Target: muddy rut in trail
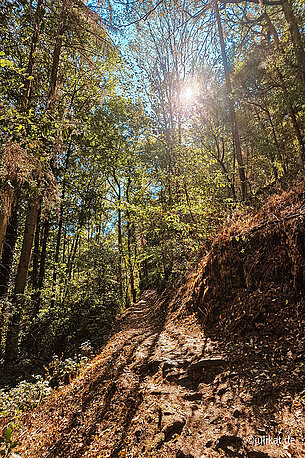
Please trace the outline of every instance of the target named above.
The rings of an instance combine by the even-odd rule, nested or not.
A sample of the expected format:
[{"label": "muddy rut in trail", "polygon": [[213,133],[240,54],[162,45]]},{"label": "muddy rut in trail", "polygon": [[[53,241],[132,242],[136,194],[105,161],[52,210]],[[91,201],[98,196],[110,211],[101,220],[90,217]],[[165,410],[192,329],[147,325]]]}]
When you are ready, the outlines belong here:
[{"label": "muddy rut in trail", "polygon": [[138,302],[121,317],[117,331],[99,356],[95,358],[81,377],[26,418],[19,439],[22,445],[19,451],[22,457],[181,457],[281,457],[304,456],[302,450],[302,440],[304,433],[303,399],[300,395],[292,397],[286,393],[284,400],[278,397],[269,367],[265,360],[248,361],[246,355],[231,354],[222,350],[222,344],[205,336],[194,315],[186,315],[183,306],[174,311],[166,299],[158,298],[154,291],[147,291]]}]

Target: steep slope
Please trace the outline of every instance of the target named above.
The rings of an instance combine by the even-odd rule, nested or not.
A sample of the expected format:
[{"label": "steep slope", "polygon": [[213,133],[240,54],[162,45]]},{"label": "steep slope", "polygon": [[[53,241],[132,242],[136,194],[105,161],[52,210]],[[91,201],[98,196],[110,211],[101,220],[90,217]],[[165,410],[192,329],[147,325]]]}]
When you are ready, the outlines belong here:
[{"label": "steep slope", "polygon": [[160,297],[153,291],[147,291],[139,302],[122,316],[116,333],[103,350],[90,364],[81,377],[56,394],[33,413],[24,417],[19,437],[21,444],[19,451],[22,457],[210,457],[304,457],[305,422],[304,309],[304,267],[305,256],[304,235],[305,203],[303,185],[294,191],[272,199],[257,215],[230,222],[215,242],[211,251],[202,264],[170,302],[166,296]]}]

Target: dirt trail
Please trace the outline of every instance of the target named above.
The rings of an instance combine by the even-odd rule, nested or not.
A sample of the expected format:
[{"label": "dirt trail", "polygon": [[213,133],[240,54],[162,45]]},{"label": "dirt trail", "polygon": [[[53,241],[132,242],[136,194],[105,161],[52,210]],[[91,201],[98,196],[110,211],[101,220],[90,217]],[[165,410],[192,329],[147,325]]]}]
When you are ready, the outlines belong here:
[{"label": "dirt trail", "polygon": [[20,435],[22,457],[181,457],[247,457],[251,458],[268,457],[294,457],[305,456],[302,450],[304,434],[304,397],[287,395],[280,400],[272,391],[274,386],[270,367],[262,361],[248,361],[244,355],[231,354],[218,342],[205,336],[194,315],[188,315],[181,310],[171,311],[166,302],[159,299],[154,291],[147,291],[136,305],[130,308],[120,319],[118,330],[99,356],[95,358],[81,377],[27,418]]}]

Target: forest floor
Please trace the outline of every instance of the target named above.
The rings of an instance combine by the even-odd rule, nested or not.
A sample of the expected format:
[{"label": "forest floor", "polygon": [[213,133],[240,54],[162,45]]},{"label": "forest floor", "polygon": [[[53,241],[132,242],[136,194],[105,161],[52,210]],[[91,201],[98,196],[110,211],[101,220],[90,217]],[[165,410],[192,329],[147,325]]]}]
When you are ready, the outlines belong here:
[{"label": "forest floor", "polygon": [[21,444],[18,451],[22,457],[188,457],[300,457],[305,456],[304,440],[305,436],[305,394],[289,386],[289,373],[274,372],[274,367],[264,354],[245,351],[245,346],[230,347],[230,342],[207,335],[194,314],[187,313],[182,305],[174,310],[165,298],[160,297],[153,291],[146,291],[139,302],[127,310],[117,323],[117,331],[101,352],[90,364],[79,378],[44,402],[37,410],[25,417],[19,436]]}]

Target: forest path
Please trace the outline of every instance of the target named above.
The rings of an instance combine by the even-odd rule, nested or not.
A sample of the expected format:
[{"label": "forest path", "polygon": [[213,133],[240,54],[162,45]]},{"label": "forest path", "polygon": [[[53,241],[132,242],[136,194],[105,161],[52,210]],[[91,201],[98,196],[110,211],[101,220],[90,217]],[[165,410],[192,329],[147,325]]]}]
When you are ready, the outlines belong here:
[{"label": "forest path", "polygon": [[244,355],[228,354],[221,351],[219,343],[205,336],[195,317],[167,310],[166,301],[162,302],[154,291],[146,291],[139,302],[127,310],[120,318],[117,332],[110,340],[99,356],[94,359],[82,376],[45,405],[29,416],[27,426],[21,431],[22,457],[181,457],[247,457],[251,458],[304,456],[299,445],[295,447],[288,442],[279,444],[269,443],[261,445],[265,435],[269,442],[278,436],[279,426],[302,428],[296,413],[298,409],[278,408],[272,395],[272,382],[265,367],[261,367],[255,374],[258,378],[256,392],[250,382],[248,368],[255,367],[255,362],[249,366]]}]

